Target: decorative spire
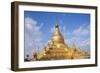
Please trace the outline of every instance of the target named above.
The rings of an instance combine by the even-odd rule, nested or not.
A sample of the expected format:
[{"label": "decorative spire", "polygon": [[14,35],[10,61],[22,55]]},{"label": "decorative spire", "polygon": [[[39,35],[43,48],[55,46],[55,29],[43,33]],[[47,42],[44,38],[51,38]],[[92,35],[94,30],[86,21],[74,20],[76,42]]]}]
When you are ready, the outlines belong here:
[{"label": "decorative spire", "polygon": [[77,47],[75,41],[72,46],[72,48],[76,49]]},{"label": "decorative spire", "polygon": [[58,22],[58,18],[56,16],[56,28],[59,28]]}]

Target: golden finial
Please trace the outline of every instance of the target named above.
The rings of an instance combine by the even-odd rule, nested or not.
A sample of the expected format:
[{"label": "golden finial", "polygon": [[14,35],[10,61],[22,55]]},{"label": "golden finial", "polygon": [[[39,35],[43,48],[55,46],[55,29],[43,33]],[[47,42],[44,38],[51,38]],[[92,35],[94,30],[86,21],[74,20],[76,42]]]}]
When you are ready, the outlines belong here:
[{"label": "golden finial", "polygon": [[56,28],[59,28],[58,22],[58,18],[56,16]]}]

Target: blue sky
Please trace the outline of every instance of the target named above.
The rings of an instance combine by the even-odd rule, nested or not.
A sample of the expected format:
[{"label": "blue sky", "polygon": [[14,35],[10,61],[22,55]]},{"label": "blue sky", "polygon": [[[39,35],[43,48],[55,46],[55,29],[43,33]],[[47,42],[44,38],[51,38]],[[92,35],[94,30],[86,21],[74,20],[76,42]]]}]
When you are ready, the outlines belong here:
[{"label": "blue sky", "polygon": [[44,46],[46,46],[50,40],[53,35],[56,22],[56,17],[58,18],[58,22],[60,30],[65,40],[66,44],[67,44],[72,47],[73,43],[77,45],[77,47],[79,47],[81,49],[89,52],[90,48],[90,14],[74,13],[69,13],[53,12],[45,12],[29,11],[24,11],[24,17],[25,33],[24,31],[25,35],[25,39],[24,37],[25,43],[25,55],[28,54],[31,56],[33,51],[36,52],[38,52],[42,50]]}]

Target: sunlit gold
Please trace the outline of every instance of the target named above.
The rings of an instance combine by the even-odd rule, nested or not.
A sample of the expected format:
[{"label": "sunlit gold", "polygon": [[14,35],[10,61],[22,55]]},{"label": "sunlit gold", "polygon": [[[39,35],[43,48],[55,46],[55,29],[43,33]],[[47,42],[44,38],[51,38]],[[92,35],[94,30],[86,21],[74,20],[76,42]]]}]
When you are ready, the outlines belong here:
[{"label": "sunlit gold", "polygon": [[63,59],[80,59],[89,58],[90,56],[88,53],[83,51],[77,47],[76,46],[74,43],[72,47],[70,47],[67,45],[68,44],[64,42],[64,40],[63,35],[62,37],[60,30],[59,29],[58,20],[56,23],[54,35],[52,36],[51,40],[48,44],[47,47],[43,48],[45,49],[43,50],[39,53],[37,55],[36,59],[39,60],[55,60],[60,59],[58,60]]}]

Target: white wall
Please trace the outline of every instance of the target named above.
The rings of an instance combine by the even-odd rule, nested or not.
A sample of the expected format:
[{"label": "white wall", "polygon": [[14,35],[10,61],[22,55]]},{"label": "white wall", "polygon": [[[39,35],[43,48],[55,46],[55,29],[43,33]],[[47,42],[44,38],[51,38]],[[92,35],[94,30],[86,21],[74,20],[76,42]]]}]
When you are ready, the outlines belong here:
[{"label": "white wall", "polygon": [[[0,0],[0,73],[14,73],[14,72],[10,70],[10,62],[11,56],[10,58],[11,50],[11,45],[10,47],[11,43],[11,37],[10,39],[11,35],[10,37],[11,33],[11,16],[10,7],[11,9],[10,3],[15,0]],[[85,72],[92,73],[99,73],[100,71],[100,57],[99,60],[99,65],[98,67],[94,67],[78,68],[62,69],[48,70],[32,71],[26,71],[25,73],[34,73],[32,72],[37,73],[42,73],[40,72],[47,73],[52,73],[50,72],[56,73],[54,72],[58,73],[56,72],[61,73],[61,72],[64,73],[87,73]],[[98,10],[99,8],[98,12],[99,11],[98,13],[100,12],[100,4],[99,6],[100,0],[20,0],[23,1],[28,1],[39,2],[54,3],[70,4],[88,5],[92,5],[97,6],[99,7]],[[100,46],[98,46],[98,55],[100,55]],[[98,14],[98,18],[98,19],[100,18],[100,14]],[[98,33],[98,37],[100,37],[100,33]],[[100,28],[99,22],[100,23],[99,21],[98,26]],[[98,39],[99,41],[100,44],[100,38]],[[23,73],[25,72],[21,72]],[[99,30],[100,32],[100,29]]]}]

